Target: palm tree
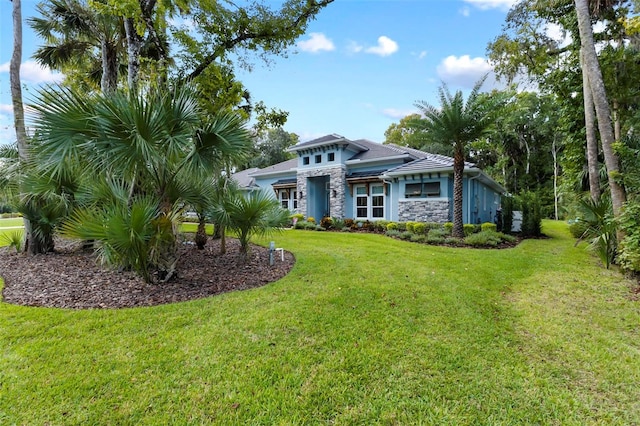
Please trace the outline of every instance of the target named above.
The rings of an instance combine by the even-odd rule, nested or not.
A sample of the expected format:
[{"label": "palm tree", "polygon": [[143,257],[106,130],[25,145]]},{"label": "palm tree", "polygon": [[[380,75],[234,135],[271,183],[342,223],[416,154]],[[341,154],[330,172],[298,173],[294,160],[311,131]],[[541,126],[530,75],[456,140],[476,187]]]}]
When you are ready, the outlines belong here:
[{"label": "palm tree", "polygon": [[433,143],[449,143],[452,149],[454,161],[453,167],[454,179],[453,236],[459,238],[464,238],[463,223],[463,207],[463,176],[465,164],[466,151],[470,143],[477,140],[485,133],[492,121],[493,115],[498,104],[503,100],[498,96],[480,97],[480,89],[486,77],[477,82],[465,102],[462,92],[458,91],[452,95],[445,83],[438,89],[440,104],[439,108],[424,101],[419,101],[416,105],[422,113],[423,117],[416,124],[425,134],[427,139]]},{"label": "palm tree", "polygon": [[[126,267],[134,265],[147,279],[166,281],[172,276],[177,260],[177,226],[184,208],[198,196],[195,183],[210,180],[230,158],[241,156],[251,148],[251,138],[242,118],[235,113],[221,113],[207,119],[198,106],[196,93],[187,88],[159,92],[151,91],[145,96],[118,91],[110,95],[85,93],[79,90],[60,87],[50,87],[43,90],[34,106],[37,113],[34,120],[40,142],[37,151],[39,167],[43,174],[55,179],[66,171],[70,162],[76,161],[103,181],[117,180],[117,185],[112,185],[110,201],[94,200],[83,210],[77,210],[72,221],[64,229],[68,234],[81,229],[75,236],[104,242],[111,235],[123,236],[120,228],[129,226],[132,212],[121,211],[136,204],[142,213],[137,218],[148,217],[149,210],[155,212],[152,219],[153,237],[145,241],[139,250],[147,250],[143,260],[128,259]],[[96,228],[80,226],[87,217],[93,217],[111,228],[111,233]],[[122,220],[104,221],[102,217],[106,209]],[[102,256],[107,260],[116,257]]]},{"label": "palm tree", "polygon": [[223,202],[217,209],[218,220],[236,233],[241,246],[240,251],[241,260],[246,261],[249,251],[249,243],[252,236],[257,235],[268,235],[290,221],[290,212],[282,208],[273,195],[265,191],[254,191],[248,194],[242,194],[239,190],[229,194]]},{"label": "palm tree", "polygon": [[[607,171],[613,211],[615,219],[620,215],[626,198],[624,187],[616,179],[619,174],[619,159],[613,148],[615,140],[612,124],[610,110],[603,78],[597,55],[594,41],[588,0],[575,0],[575,4],[583,58],[583,65],[582,70],[590,87],[595,108],[602,147]],[[606,7],[608,2],[596,2],[598,6]]]},{"label": "palm tree", "polygon": [[[42,17],[29,18],[29,23],[36,33],[45,40],[48,44],[39,48],[34,55],[35,59],[41,64],[54,69],[58,69],[68,72],[77,72],[79,68],[82,73],[91,77],[100,77],[100,86],[102,91],[106,93],[116,91],[120,62],[120,57],[124,54],[126,36],[123,32],[124,26],[122,18],[105,14],[98,13],[82,2],[75,0],[51,0],[53,1],[40,3],[37,8]],[[100,56],[94,53],[100,51]]]}]

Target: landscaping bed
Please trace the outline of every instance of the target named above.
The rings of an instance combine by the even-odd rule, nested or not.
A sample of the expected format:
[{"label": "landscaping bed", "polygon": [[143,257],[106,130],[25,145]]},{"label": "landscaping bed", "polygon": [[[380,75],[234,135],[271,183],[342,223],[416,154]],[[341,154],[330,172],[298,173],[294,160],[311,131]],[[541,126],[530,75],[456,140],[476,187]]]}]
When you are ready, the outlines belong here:
[{"label": "landscaping bed", "polygon": [[278,280],[289,272],[295,261],[292,253],[284,252],[284,262],[278,252],[273,266],[269,266],[269,249],[261,246],[252,245],[249,259],[245,262],[239,262],[239,245],[238,240],[227,238],[227,254],[220,255],[220,240],[209,240],[204,250],[198,250],[188,240],[179,251],[180,259],[177,266],[177,276],[169,282],[160,285],[146,283],[132,272],[112,270],[99,265],[91,251],[84,250],[77,244],[58,244],[56,252],[48,254],[29,257],[23,254],[12,253],[8,248],[0,249],[0,274],[4,279],[3,300],[8,303],[31,306],[42,306],[77,309],[98,308],[116,308],[157,305],[201,298],[226,292],[253,288]]}]

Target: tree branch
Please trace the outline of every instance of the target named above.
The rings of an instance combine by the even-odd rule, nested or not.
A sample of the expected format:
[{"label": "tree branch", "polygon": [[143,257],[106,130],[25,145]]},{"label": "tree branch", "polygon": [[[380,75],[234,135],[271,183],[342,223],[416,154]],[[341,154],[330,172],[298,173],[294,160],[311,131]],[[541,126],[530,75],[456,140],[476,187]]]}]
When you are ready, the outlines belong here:
[{"label": "tree branch", "polygon": [[244,42],[250,40],[262,40],[271,38],[275,38],[294,30],[305,24],[307,20],[316,14],[324,7],[333,2],[335,0],[324,0],[318,1],[312,0],[308,0],[306,7],[300,15],[290,24],[281,29],[266,30],[257,32],[244,32],[231,39],[223,40],[218,47],[199,64],[184,80],[191,81],[201,74],[219,57],[226,51],[231,49]]}]

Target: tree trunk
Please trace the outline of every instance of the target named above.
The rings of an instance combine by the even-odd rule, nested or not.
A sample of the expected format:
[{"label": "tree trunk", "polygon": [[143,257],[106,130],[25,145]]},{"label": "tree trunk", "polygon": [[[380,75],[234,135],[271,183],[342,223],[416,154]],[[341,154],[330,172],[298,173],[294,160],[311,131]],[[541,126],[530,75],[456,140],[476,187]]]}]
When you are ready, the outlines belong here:
[{"label": "tree trunk", "polygon": [[206,232],[206,222],[204,217],[201,217],[198,224],[197,231],[195,235],[195,241],[196,247],[200,250],[204,249],[208,238]]},{"label": "tree trunk", "polygon": [[131,93],[137,93],[139,77],[140,61],[141,38],[136,30],[133,18],[125,18],[124,23],[127,41],[128,55],[128,86]]},{"label": "tree trunk", "polygon": [[[13,30],[13,50],[10,65],[10,82],[14,119],[14,124],[16,135],[19,161],[24,164],[29,160],[28,143],[24,119],[24,110],[22,97],[20,71],[22,59],[22,23],[21,0],[13,0],[12,10]],[[32,244],[33,233],[30,221],[25,217],[23,217],[24,225],[24,238],[23,247],[24,251],[30,254],[34,254],[35,244]],[[21,193],[23,189],[21,185]]]},{"label": "tree trunk", "polygon": [[587,0],[575,0],[581,44],[584,54],[584,60],[583,73],[586,72],[593,97],[606,167],[611,195],[614,217],[619,217],[626,198],[625,190],[617,181],[619,170],[619,160],[613,149],[614,137],[611,119],[611,115],[603,79],[594,43],[590,17]]},{"label": "tree trunk", "polygon": [[[589,185],[591,198],[596,202],[601,197],[598,161],[598,143],[595,125],[596,120],[591,90],[587,73],[583,71],[583,86],[584,108],[585,120],[586,142],[587,163],[589,178]],[[584,56],[583,49],[581,49],[581,63],[584,70]]]},{"label": "tree trunk", "polygon": [[463,217],[463,184],[464,162],[464,154],[461,150],[457,149],[454,155],[454,164],[453,168],[454,174],[454,182],[453,187],[454,197],[453,204],[454,202],[453,211],[453,225],[452,236],[456,238],[464,238]]},{"label": "tree trunk", "polygon": [[114,46],[106,40],[102,40],[101,44],[102,58],[102,72],[101,87],[103,94],[113,93],[117,87],[118,65],[117,52],[115,46]]},{"label": "tree trunk", "polygon": [[558,167],[557,154],[558,154],[555,134],[552,143],[553,172],[553,180],[554,202],[554,219],[558,220],[559,216],[558,211]]}]

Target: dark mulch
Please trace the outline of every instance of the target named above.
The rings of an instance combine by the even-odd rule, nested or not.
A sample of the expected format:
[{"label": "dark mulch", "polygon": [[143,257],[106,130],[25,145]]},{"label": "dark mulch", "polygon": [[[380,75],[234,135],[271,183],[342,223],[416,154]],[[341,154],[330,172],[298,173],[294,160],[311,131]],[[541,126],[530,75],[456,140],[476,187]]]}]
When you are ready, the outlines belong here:
[{"label": "dark mulch", "polygon": [[131,272],[121,272],[104,268],[97,263],[91,251],[84,251],[76,244],[58,244],[55,253],[33,256],[11,253],[6,248],[0,254],[0,276],[4,278],[3,301],[18,305],[54,307],[76,309],[150,306],[202,298],[222,293],[259,287],[282,278],[289,272],[295,262],[294,256],[287,251],[282,262],[280,253],[276,253],[274,266],[269,266],[269,250],[264,247],[252,245],[249,259],[245,262],[239,262],[239,242],[235,239],[227,239],[227,254],[220,255],[220,240],[209,240],[204,250],[198,250],[192,243],[186,243],[181,247],[176,277],[164,284],[148,284]]}]

